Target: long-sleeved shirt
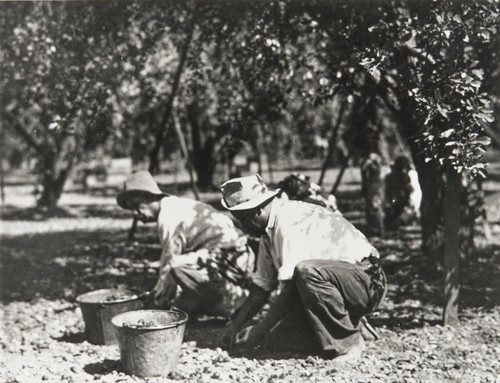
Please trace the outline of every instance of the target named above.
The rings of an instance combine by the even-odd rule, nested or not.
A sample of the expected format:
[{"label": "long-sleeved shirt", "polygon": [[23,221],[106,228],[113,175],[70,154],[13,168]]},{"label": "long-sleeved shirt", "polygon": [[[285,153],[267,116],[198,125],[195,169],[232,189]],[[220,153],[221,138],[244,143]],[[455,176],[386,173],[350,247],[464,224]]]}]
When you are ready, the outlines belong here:
[{"label": "long-sleeved shirt", "polygon": [[[158,218],[158,236],[162,249],[160,260],[160,273],[156,289],[163,290],[169,276],[170,269],[182,264],[207,265],[207,260],[212,267],[216,267],[222,274],[240,277],[247,275],[254,269],[254,256],[247,244],[247,238],[243,232],[235,226],[231,218],[206,203],[185,198],[170,196],[161,199],[160,211]],[[236,269],[230,267],[234,265]]]},{"label": "long-sleeved shirt", "polygon": [[164,268],[177,262],[197,264],[198,258],[206,259],[210,251],[221,249],[241,249],[246,247],[247,239],[243,232],[235,226],[232,220],[224,213],[203,202],[175,196],[169,196],[162,199],[157,223],[158,235],[162,250],[160,261],[160,277]]}]

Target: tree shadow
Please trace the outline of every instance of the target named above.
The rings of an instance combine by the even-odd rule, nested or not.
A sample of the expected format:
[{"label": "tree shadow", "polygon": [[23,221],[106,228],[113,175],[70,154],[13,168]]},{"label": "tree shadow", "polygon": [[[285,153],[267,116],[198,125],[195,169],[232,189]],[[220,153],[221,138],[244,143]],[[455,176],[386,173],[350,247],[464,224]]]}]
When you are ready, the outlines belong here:
[{"label": "tree shadow", "polygon": [[197,347],[204,348],[214,349],[218,347],[217,344],[218,338],[227,321],[226,319],[212,318],[206,318],[208,319],[203,319],[188,321],[185,331],[184,338],[184,342],[196,342]]},{"label": "tree shadow", "polygon": [[80,219],[91,218],[102,218],[115,219],[132,218],[132,212],[121,209],[117,206],[113,205],[93,204],[68,204],[63,207],[58,207],[51,210],[36,207],[24,208],[20,208],[13,206],[6,206],[2,208],[2,220],[7,221],[22,221],[41,222],[56,218],[76,218]]},{"label": "tree shadow", "polygon": [[[369,317],[371,323],[378,328],[382,326],[392,329],[409,329],[442,323],[442,308],[444,301],[443,287],[444,279],[442,267],[439,263],[424,257],[419,249],[399,249],[399,256],[390,256],[382,257],[383,268],[386,274],[388,283],[388,292],[378,312]],[[460,270],[460,283],[459,310],[468,309],[489,309],[500,304],[500,259],[496,254],[500,254],[500,245],[491,245],[476,250],[468,260],[462,260]],[[386,248],[380,248],[382,255],[393,252]]]},{"label": "tree shadow", "polygon": [[[134,243],[126,242],[126,232],[122,230],[66,231],[55,233],[40,233],[2,238],[0,263],[2,267],[1,298],[3,302],[30,301],[37,296],[72,301],[81,293],[101,288],[126,287],[144,291],[153,285],[157,277],[157,269],[148,265],[159,259],[159,246],[154,230],[145,225],[139,225]],[[372,315],[369,321],[377,327],[384,326],[391,329],[410,329],[440,323],[441,314],[443,277],[440,263],[425,258],[419,249],[418,228],[412,228],[392,233],[389,237],[377,240],[375,244],[382,256],[382,263],[390,287],[386,300],[389,304],[381,307],[378,315]],[[461,288],[459,304],[461,308],[490,308],[500,304],[500,245],[491,245],[477,249],[469,260],[461,262]],[[191,323],[186,329],[186,341],[195,341],[199,347],[216,348],[217,337],[223,325],[221,320],[211,320],[204,323]],[[81,209],[87,217],[103,217],[120,210],[116,206],[103,213],[103,205],[73,205],[73,209]],[[84,332],[62,336],[61,341],[78,343],[85,336]],[[280,353],[259,350],[259,356],[265,351],[278,358]],[[13,213],[9,219],[21,219]]]},{"label": "tree shadow", "polygon": [[[227,322],[225,319],[215,318],[206,318],[208,319],[197,320],[188,322],[186,328],[183,342],[196,342],[196,347],[215,350],[219,347],[217,343],[222,330]],[[228,355],[232,357],[243,357],[251,359],[289,359],[293,358],[298,359],[305,359],[311,356],[311,352],[298,352],[282,350],[273,350],[263,347],[246,350],[229,350]]]},{"label": "tree shadow", "polygon": [[44,221],[51,218],[75,218],[76,216],[72,211],[66,208],[58,207],[52,210],[41,208],[36,207],[24,208],[20,208],[13,206],[10,205],[2,207],[1,219],[5,221],[35,221],[37,222]]},{"label": "tree shadow", "polygon": [[500,245],[496,244],[491,244],[475,250],[471,257],[467,260],[461,262],[460,277],[461,288],[459,304],[464,307],[484,307],[486,308],[500,305]]},{"label": "tree shadow", "polygon": [[115,205],[89,204],[82,205],[76,204],[68,204],[68,208],[72,210],[77,217],[82,218],[98,218],[119,219],[130,218],[132,222],[133,215],[132,212],[122,209]]},{"label": "tree shadow", "polygon": [[30,301],[36,297],[74,301],[78,295],[88,291],[104,288],[125,287],[143,291],[152,286],[156,280],[157,270],[149,264],[159,258],[159,248],[143,242],[135,242],[131,244],[125,241],[126,233],[117,230],[79,231],[72,231],[14,236],[2,239],[2,255],[0,262],[2,269],[1,289],[3,302],[20,301]]}]

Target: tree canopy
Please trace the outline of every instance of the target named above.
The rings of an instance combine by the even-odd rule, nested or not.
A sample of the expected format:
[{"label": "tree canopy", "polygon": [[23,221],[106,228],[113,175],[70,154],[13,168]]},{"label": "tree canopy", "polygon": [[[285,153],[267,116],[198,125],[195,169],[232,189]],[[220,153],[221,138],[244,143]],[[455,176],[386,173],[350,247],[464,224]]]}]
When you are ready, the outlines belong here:
[{"label": "tree canopy", "polygon": [[[377,147],[377,138],[396,126],[407,140],[418,168],[428,165],[437,170],[449,165],[458,172],[485,176],[485,167],[480,154],[490,142],[483,129],[494,121],[491,97],[493,79],[498,75],[498,2],[494,0],[425,2],[385,1],[310,1],[288,0],[264,2],[222,1],[163,2],[49,3],[8,3],[2,15],[2,121],[9,131],[18,134],[38,159],[44,177],[41,205],[55,205],[72,166],[84,159],[96,146],[107,144],[116,153],[144,160],[154,145],[161,144],[167,155],[174,133],[169,127],[176,119],[189,140],[199,177],[213,171],[213,166],[204,169],[200,164],[231,159],[244,141],[255,151],[264,150],[285,155],[291,151],[305,156],[315,144],[312,138],[329,139],[345,155],[351,146],[362,157]],[[219,158],[213,154],[217,146],[223,149]],[[341,124],[335,133],[332,126]],[[185,63],[179,64],[184,52]]]}]

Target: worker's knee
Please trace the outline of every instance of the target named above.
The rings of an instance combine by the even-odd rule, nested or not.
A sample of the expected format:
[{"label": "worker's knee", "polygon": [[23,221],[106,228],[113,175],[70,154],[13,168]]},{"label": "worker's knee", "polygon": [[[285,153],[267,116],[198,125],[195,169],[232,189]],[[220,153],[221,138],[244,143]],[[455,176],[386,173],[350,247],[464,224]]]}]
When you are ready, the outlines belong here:
[{"label": "worker's knee", "polygon": [[307,260],[298,263],[295,267],[294,270],[293,278],[295,282],[301,285],[307,284],[311,281],[318,279],[318,271],[316,263],[314,260]]}]

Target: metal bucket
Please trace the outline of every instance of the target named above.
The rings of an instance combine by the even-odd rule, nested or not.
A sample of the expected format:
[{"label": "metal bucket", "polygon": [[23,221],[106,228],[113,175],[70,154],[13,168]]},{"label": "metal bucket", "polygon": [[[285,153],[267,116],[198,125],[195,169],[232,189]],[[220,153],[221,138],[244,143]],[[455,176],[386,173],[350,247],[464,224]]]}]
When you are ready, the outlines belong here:
[{"label": "metal bucket", "polygon": [[112,319],[119,345],[122,368],[126,374],[142,377],[165,376],[177,369],[185,328],[188,317],[186,313],[177,309],[171,310],[140,310],[124,313],[116,316]]},{"label": "metal bucket", "polygon": [[131,290],[123,289],[102,289],[82,294],[75,299],[79,304],[83,317],[85,325],[85,331],[90,342],[94,344],[107,345],[116,344],[117,342],[111,319],[115,316],[122,313],[143,308],[144,304],[139,294]]}]

